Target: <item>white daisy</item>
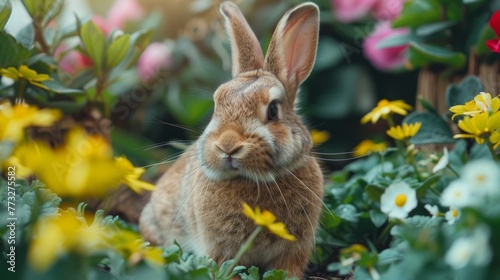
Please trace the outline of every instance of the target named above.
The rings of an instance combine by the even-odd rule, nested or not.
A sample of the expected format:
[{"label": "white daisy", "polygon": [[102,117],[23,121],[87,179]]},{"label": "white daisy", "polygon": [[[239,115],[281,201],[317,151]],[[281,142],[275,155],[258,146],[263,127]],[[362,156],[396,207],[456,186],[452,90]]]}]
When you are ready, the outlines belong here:
[{"label": "white daisy", "polygon": [[444,147],[443,150],[443,155],[439,160],[438,162],[434,167],[432,171],[435,173],[442,170],[447,167],[449,160],[449,155],[448,151],[446,147]]},{"label": "white daisy", "polygon": [[398,182],[390,185],[381,196],[381,211],[389,216],[389,217],[403,219],[407,217],[409,212],[417,206],[417,202],[416,191],[410,187],[408,183],[404,182]]},{"label": "white daisy", "polygon": [[492,257],[492,252],[489,243],[489,236],[490,236],[488,228],[484,227],[479,227],[474,230],[473,235],[466,237],[462,237],[454,241],[452,245],[445,255],[445,262],[455,269],[460,269],[471,263],[477,266],[484,266],[488,264]]},{"label": "white daisy", "polygon": [[443,193],[441,195],[440,201],[443,206],[452,206],[460,208],[468,206],[473,203],[470,193],[470,188],[463,180],[459,179],[450,183],[448,187],[444,189]]},{"label": "white daisy", "polygon": [[494,162],[490,160],[483,159],[470,162],[463,168],[463,172],[462,178],[471,189],[471,191],[474,195],[478,195],[482,197],[500,194],[500,169],[498,165]]},{"label": "white daisy", "polygon": [[445,217],[448,223],[449,224],[451,225],[455,223],[455,222],[460,216],[460,210],[453,206],[451,206],[449,210],[445,213]]},{"label": "white daisy", "polygon": [[429,211],[429,212],[432,216],[432,218],[435,218],[439,216],[439,210],[438,206],[434,205],[426,204],[424,207],[425,209]]}]

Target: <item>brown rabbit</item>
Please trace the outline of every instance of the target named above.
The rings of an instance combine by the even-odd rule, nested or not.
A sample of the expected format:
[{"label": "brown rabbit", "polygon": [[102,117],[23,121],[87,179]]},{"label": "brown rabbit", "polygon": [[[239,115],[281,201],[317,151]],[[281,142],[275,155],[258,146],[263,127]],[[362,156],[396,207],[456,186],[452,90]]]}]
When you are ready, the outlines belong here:
[{"label": "brown rabbit", "polygon": [[142,212],[140,219],[140,228],[144,238],[154,244],[169,245],[175,238],[187,251],[210,256],[219,263],[234,258],[240,246],[256,227],[253,221],[242,214],[242,203],[246,202],[252,207],[258,206],[275,214],[297,240],[293,243],[264,231],[258,236],[249,252],[244,255],[239,264],[249,267],[257,266],[264,270],[283,269],[302,279],[308,262],[322,206],[323,188],[323,176],[317,161],[310,153],[313,144],[309,132],[296,112],[298,88],[308,76],[314,64],[318,39],[319,13],[317,6],[311,3],[304,3],[288,11],[278,23],[265,58],[257,40],[237,5],[225,1],[220,7],[230,38],[232,53],[232,80],[220,86],[214,94],[215,107],[212,119],[200,137],[175,163],[160,179],[150,201]]}]

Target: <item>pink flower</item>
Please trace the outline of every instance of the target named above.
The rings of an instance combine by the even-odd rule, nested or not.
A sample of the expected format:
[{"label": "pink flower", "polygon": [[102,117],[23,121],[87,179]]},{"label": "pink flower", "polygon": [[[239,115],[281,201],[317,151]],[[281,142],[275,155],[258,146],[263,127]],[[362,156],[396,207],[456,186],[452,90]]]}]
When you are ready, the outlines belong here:
[{"label": "pink flower", "polygon": [[348,23],[353,22],[362,18],[368,14],[374,7],[377,1],[378,0],[331,0],[331,5],[332,3],[334,17],[341,22]]},{"label": "pink flower", "polygon": [[397,35],[408,34],[408,29],[404,28],[396,29],[392,29],[390,21],[382,21],[377,24],[374,30],[370,35],[366,37],[363,43],[365,57],[377,68],[381,70],[393,70],[402,67],[405,61],[405,53],[409,45],[404,45],[385,48],[378,48],[377,44],[387,37]]},{"label": "pink flower", "polygon": [[378,20],[393,20],[399,16],[402,10],[404,0],[378,0],[374,7],[373,13],[374,17]]},{"label": "pink flower", "polygon": [[112,29],[106,19],[98,15],[94,15],[91,20],[103,31],[106,36],[108,36],[111,32],[113,28]]},{"label": "pink flower", "polygon": [[[496,12],[495,12],[489,21],[489,24],[491,27],[495,32],[498,37],[500,37],[500,10]],[[493,52],[495,52],[500,53],[500,39],[492,39],[486,41],[486,46]]]},{"label": "pink flower", "polygon": [[149,45],[144,51],[138,61],[138,73],[141,80],[145,81],[150,80],[162,69],[167,68],[170,64],[172,60],[171,55],[172,48],[168,45],[163,43],[155,42]]},{"label": "pink flower", "polygon": [[61,44],[55,51],[54,56],[59,62],[60,69],[65,72],[72,76],[76,75],[76,74],[85,69],[89,68],[93,66],[93,61],[87,56],[78,51],[79,50],[73,49],[69,50],[65,45]]},{"label": "pink flower", "polygon": [[137,0],[115,0],[114,4],[110,9],[108,13],[107,18],[108,27],[112,29],[123,29],[126,22],[133,21],[137,21],[142,19],[145,15],[145,11],[143,7],[139,4]]}]

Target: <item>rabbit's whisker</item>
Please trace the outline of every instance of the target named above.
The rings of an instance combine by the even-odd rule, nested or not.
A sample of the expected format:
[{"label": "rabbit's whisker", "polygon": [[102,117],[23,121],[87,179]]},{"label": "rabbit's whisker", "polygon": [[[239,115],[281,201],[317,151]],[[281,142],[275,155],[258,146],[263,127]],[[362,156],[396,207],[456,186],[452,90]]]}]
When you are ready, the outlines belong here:
[{"label": "rabbit's whisker", "polygon": [[201,135],[203,131],[201,130],[196,129],[188,127],[183,125],[171,123],[168,123],[164,121],[157,119],[155,119],[156,122],[162,124],[168,125],[174,127],[183,129],[197,134],[197,135]]}]

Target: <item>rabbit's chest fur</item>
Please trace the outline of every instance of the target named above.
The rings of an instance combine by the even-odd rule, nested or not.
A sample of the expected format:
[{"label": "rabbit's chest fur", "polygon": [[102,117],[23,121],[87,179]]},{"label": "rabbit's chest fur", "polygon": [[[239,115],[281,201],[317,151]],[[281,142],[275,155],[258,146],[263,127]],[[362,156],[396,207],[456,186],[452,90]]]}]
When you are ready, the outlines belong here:
[{"label": "rabbit's chest fur", "polygon": [[275,259],[283,255],[298,251],[308,252],[313,244],[312,238],[320,215],[323,192],[321,171],[316,161],[312,158],[299,167],[300,171],[286,176],[277,177],[274,183],[257,182],[241,177],[220,181],[209,180],[200,169],[200,162],[196,159],[195,150],[192,146],[169,170],[158,182],[158,188],[153,194],[149,207],[152,208],[149,221],[141,217],[141,230],[149,227],[149,223],[157,232],[158,240],[150,240],[155,243],[169,246],[175,238],[187,250],[199,254],[210,255],[219,262],[233,258],[241,245],[254,230],[256,226],[253,221],[242,214],[242,203],[246,202],[252,207],[258,206],[275,214],[278,220],[284,222],[289,232],[297,238],[296,242],[291,243],[267,232],[260,233],[251,250],[242,260],[240,264],[267,266]]}]

